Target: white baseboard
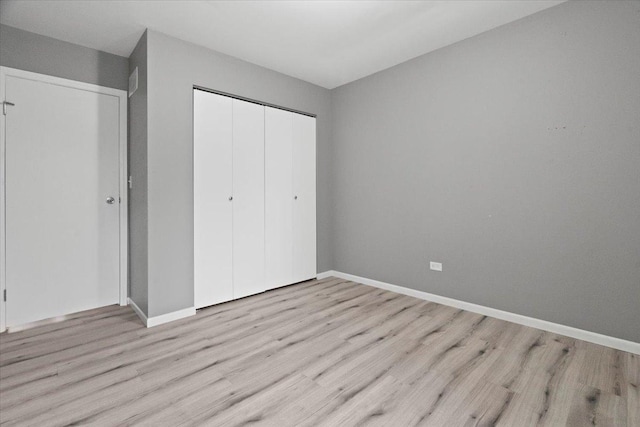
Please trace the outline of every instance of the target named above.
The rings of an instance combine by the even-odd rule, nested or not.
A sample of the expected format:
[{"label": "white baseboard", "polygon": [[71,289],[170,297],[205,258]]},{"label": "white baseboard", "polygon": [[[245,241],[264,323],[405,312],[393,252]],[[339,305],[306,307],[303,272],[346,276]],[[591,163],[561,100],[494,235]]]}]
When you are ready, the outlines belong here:
[{"label": "white baseboard", "polygon": [[144,313],[131,298],[128,298],[128,303],[129,305],[142,321],[145,326],[147,326],[147,317]]},{"label": "white baseboard", "polygon": [[488,316],[574,338],[640,355],[640,343],[630,341],[572,327],[484,306],[395,285],[388,283],[340,272],[331,270],[317,274],[317,279],[323,279],[332,276],[410,296],[429,301]]},{"label": "white baseboard", "polygon": [[151,327],[160,325],[166,323],[184,318],[195,315],[196,311],[195,307],[191,307],[162,315],[148,318],[132,299],[130,297],[128,301],[134,312],[138,315],[145,325],[147,327]]},{"label": "white baseboard", "polygon": [[196,311],[195,307],[190,307],[185,309],[184,309],[162,315],[152,317],[147,319],[147,327],[151,327],[160,325],[166,323],[170,322],[195,315]]},{"label": "white baseboard", "polygon": [[317,280],[321,280],[330,277],[340,277],[336,275],[339,273],[333,270],[328,270],[330,271],[320,272],[322,273],[317,273],[316,278]]}]

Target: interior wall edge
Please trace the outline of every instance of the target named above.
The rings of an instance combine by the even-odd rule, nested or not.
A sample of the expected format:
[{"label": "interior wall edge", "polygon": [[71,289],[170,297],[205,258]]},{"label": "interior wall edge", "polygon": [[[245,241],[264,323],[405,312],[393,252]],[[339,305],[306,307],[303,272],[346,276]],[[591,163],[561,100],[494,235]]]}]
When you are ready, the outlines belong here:
[{"label": "interior wall edge", "polygon": [[138,88],[128,99],[129,104],[128,115],[128,172],[131,179],[128,189],[129,213],[129,296],[145,314],[149,314],[148,252],[148,175],[147,171],[148,157],[148,122],[147,59],[147,35],[146,30],[139,40],[129,59],[129,73],[138,68]]}]

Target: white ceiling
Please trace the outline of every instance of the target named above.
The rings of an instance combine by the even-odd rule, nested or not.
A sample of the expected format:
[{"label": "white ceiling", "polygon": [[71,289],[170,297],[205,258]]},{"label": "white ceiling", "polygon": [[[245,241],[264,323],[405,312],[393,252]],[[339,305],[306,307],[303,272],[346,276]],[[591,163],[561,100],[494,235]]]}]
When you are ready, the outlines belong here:
[{"label": "white ceiling", "polygon": [[558,4],[563,1],[532,0],[408,1],[236,1],[80,1],[76,0],[34,1],[2,0],[0,4],[0,23],[123,56],[129,56],[146,27],[301,79],[328,88],[333,88],[392,66],[418,56]]}]

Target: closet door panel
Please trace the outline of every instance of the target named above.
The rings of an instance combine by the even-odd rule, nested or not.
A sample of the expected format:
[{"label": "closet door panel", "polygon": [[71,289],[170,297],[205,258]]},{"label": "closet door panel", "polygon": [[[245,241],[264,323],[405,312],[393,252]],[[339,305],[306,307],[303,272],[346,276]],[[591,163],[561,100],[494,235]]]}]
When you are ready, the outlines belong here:
[{"label": "closet door panel", "polygon": [[264,249],[265,234],[264,215],[265,204],[264,183],[264,106],[234,99],[233,104],[233,266],[233,298],[239,298],[265,291],[264,275],[265,267]]},{"label": "closet door panel", "polygon": [[316,118],[293,113],[293,192],[294,196],[293,209],[293,280],[297,282],[316,277],[316,144]]},{"label": "closet door panel", "polygon": [[233,299],[232,264],[232,203],[228,200],[232,193],[232,99],[198,90],[194,90],[194,257],[195,307],[199,308]]},{"label": "closet door panel", "polygon": [[265,232],[266,288],[271,289],[293,283],[293,185],[292,181],[293,171],[293,128],[293,113],[269,107],[265,107]]}]

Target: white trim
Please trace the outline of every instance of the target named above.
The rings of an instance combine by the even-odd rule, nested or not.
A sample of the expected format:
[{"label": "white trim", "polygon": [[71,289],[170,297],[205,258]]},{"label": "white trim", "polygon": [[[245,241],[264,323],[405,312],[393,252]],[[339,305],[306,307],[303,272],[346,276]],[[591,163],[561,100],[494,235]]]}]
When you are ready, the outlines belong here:
[{"label": "white trim", "polygon": [[[120,203],[119,208],[120,224],[119,237],[120,249],[119,302],[121,306],[127,305],[128,263],[128,205],[127,182],[127,105],[128,100],[126,91],[27,71],[0,66],[0,102],[5,100],[5,85],[7,76],[11,76],[56,85],[114,96],[119,99],[119,122],[120,126],[119,139],[119,173]],[[0,312],[0,333],[6,329],[6,306],[2,294],[6,288],[5,264],[6,260],[4,235],[6,230],[5,213],[5,165],[3,160],[0,164]],[[0,152],[5,160],[5,140],[6,118],[0,111]]]},{"label": "white trim", "polygon": [[128,298],[128,304],[142,321],[145,326],[147,326],[148,319],[146,315],[144,313],[131,298]]},{"label": "white trim", "polygon": [[142,321],[147,328],[171,322],[177,320],[195,315],[196,311],[195,307],[191,307],[173,312],[154,317],[148,318],[144,313],[131,298],[128,298],[128,302],[132,309],[138,316]]},{"label": "white trim", "polygon": [[156,326],[174,321],[195,315],[196,311],[195,307],[190,307],[185,309],[184,309],[165,314],[158,316],[152,317],[147,319],[147,327],[151,327]]},{"label": "white trim", "polygon": [[[5,214],[5,163],[6,155],[5,140],[6,116],[0,112],[0,332],[6,331],[6,304],[3,297],[6,286],[5,282],[6,280],[6,258],[5,251],[6,247],[5,238],[6,229]],[[0,102],[5,101],[5,68],[0,66]]]},{"label": "white trim", "polygon": [[488,316],[566,336],[640,355],[640,343],[609,336],[547,321],[484,306],[433,294],[396,285],[336,271],[331,270],[317,274],[317,279],[323,279],[329,277],[335,277],[402,294]]},{"label": "white trim", "polygon": [[323,272],[320,273],[317,273],[316,278],[317,280],[321,280],[330,277],[337,277],[338,272],[331,270]]},{"label": "white trim", "polygon": [[120,121],[119,146],[119,206],[120,234],[119,238],[120,246],[120,306],[126,306],[128,297],[128,194],[128,149],[127,118],[128,99],[127,92],[122,90],[118,90],[119,104],[119,123]]}]

